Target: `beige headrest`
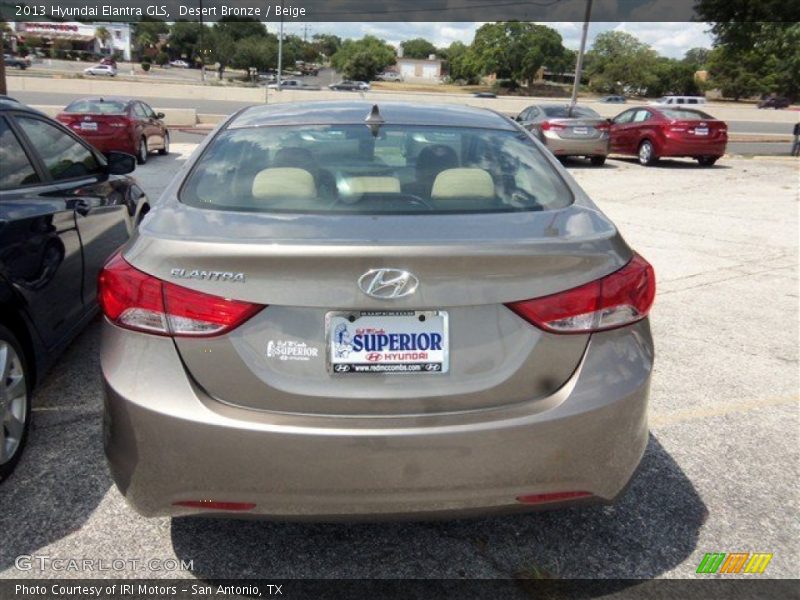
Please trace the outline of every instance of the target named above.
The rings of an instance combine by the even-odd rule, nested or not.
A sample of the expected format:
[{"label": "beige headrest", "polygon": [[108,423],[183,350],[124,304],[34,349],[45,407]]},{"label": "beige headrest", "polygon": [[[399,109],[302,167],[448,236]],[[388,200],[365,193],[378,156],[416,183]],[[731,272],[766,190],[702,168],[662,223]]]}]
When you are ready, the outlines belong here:
[{"label": "beige headrest", "polygon": [[289,198],[313,198],[317,196],[316,186],[312,174],[304,169],[294,168],[269,168],[261,171],[255,176],[252,186],[252,193],[255,198],[262,199]]},{"label": "beige headrest", "polygon": [[344,196],[359,196],[365,194],[388,194],[401,192],[401,187],[399,179],[395,177],[383,176],[363,176],[359,177],[351,177],[339,182],[337,187],[340,194]]},{"label": "beige headrest", "polygon": [[477,168],[455,168],[443,171],[435,178],[431,193],[431,199],[476,198],[494,199],[495,195],[495,189],[493,179],[487,171]]}]

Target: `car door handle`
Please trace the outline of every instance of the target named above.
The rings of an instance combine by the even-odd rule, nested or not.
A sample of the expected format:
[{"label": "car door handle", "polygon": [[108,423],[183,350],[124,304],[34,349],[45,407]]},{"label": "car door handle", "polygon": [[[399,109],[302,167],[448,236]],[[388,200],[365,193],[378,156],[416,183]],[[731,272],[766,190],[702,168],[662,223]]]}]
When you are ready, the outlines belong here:
[{"label": "car door handle", "polygon": [[74,205],[74,210],[79,214],[84,217],[88,215],[91,211],[93,207],[90,202],[84,199],[78,199]]}]

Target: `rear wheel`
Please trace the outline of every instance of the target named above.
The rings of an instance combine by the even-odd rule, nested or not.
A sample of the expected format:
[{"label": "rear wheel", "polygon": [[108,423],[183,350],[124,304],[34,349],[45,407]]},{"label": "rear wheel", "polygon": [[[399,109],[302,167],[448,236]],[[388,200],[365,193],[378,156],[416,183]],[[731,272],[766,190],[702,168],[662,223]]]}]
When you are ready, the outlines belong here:
[{"label": "rear wheel", "polygon": [[168,155],[169,153],[170,139],[168,131],[166,134],[165,132],[164,142],[164,146],[163,148],[159,150],[159,154],[162,155]]},{"label": "rear wheel", "polygon": [[639,145],[638,156],[639,163],[645,166],[649,166],[653,164],[657,161],[657,157],[655,155],[655,150],[653,144],[649,140],[645,140]]},{"label": "rear wheel", "polygon": [[20,344],[11,331],[0,325],[0,482],[9,476],[19,460],[26,441],[30,422],[31,406],[28,370]]},{"label": "rear wheel", "polygon": [[142,165],[147,162],[149,152],[146,139],[143,136],[140,140],[139,146],[137,154],[137,160],[138,164]]},{"label": "rear wheel", "polygon": [[593,166],[602,166],[605,164],[606,160],[606,156],[590,156],[590,161]]},{"label": "rear wheel", "polygon": [[696,158],[700,166],[706,167],[710,167],[714,165],[718,159],[718,157],[710,156],[702,156]]}]

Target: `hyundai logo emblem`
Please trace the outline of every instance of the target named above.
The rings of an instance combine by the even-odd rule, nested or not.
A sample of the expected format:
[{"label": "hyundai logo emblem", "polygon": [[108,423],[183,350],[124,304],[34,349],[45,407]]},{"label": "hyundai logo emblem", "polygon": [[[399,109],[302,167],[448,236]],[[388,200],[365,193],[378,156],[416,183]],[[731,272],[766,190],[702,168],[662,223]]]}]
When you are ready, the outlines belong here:
[{"label": "hyundai logo emblem", "polygon": [[408,271],[397,269],[373,269],[362,275],[358,282],[360,289],[367,295],[374,298],[387,300],[405,297],[415,293],[419,285],[419,279]]}]

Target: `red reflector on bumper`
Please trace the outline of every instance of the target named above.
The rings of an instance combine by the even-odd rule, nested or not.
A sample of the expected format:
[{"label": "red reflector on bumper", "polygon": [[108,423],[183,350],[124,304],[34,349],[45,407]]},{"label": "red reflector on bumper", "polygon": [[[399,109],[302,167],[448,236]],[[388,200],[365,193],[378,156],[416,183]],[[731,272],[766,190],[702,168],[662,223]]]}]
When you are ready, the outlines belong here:
[{"label": "red reflector on bumper", "polygon": [[254,509],[256,505],[255,503],[239,502],[222,502],[207,500],[187,500],[174,502],[173,505],[176,506],[191,508],[197,508],[207,510],[238,511],[246,511]]},{"label": "red reflector on bumper", "polygon": [[524,495],[517,497],[517,501],[524,504],[537,504],[550,502],[563,501],[593,496],[591,493],[583,491],[567,491],[565,492],[560,492],[541,494]]}]

